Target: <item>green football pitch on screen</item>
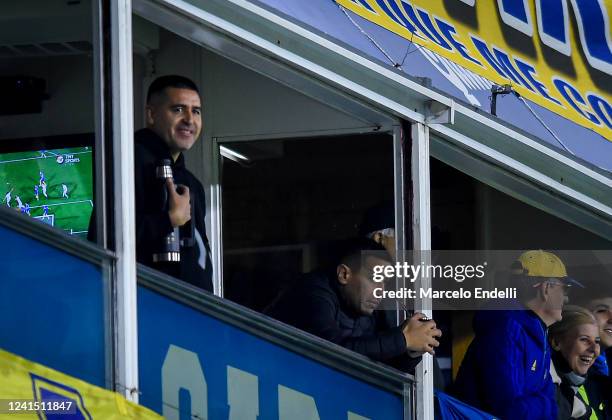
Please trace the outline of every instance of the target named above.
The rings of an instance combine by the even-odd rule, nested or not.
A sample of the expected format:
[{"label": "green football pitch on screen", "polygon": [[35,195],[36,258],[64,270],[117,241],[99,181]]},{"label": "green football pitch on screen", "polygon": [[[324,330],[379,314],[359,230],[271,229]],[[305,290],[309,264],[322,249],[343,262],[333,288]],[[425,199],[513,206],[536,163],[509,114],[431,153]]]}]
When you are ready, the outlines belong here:
[{"label": "green football pitch on screen", "polygon": [[63,230],[70,234],[82,237],[86,236],[93,205],[92,162],[93,155],[90,147],[76,147],[70,148],[0,154],[0,186],[2,205],[28,215],[42,222]]}]

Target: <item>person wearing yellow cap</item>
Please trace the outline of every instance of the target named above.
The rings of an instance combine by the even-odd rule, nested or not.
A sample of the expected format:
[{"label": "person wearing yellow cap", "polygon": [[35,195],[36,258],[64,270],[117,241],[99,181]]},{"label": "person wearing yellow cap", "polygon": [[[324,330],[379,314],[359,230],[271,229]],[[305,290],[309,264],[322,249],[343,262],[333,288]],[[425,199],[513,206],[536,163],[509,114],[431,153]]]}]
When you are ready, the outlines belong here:
[{"label": "person wearing yellow cap", "polygon": [[463,401],[502,419],[555,419],[557,415],[554,385],[550,377],[551,352],[547,334],[548,327],[561,319],[562,309],[567,300],[567,291],[570,285],[581,285],[568,276],[565,265],[557,255],[543,250],[530,250],[521,254],[511,267],[511,281],[517,289],[518,299],[503,309],[478,311],[474,319],[475,337],[469,347],[459,371],[454,387],[454,394]]}]

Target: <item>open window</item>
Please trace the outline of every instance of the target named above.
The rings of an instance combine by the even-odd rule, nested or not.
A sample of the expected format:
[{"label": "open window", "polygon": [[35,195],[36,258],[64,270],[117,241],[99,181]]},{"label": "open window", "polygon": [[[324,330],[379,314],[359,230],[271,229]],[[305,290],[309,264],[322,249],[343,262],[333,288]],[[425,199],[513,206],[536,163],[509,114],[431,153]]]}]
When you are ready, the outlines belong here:
[{"label": "open window", "polygon": [[[229,143],[221,146],[224,157],[222,172],[223,205],[224,285],[224,296],[253,309],[262,310],[277,296],[292,285],[302,274],[330,264],[334,248],[344,240],[358,236],[359,226],[368,210],[384,202],[393,201],[394,190],[393,165],[393,137],[387,133],[377,134]],[[232,159],[237,154],[247,159]]]},{"label": "open window", "polygon": [[[468,168],[462,165],[460,160],[449,159],[450,155],[438,155],[448,163],[436,158],[431,158],[431,198],[432,238],[433,250],[487,250],[498,252],[515,250],[517,258],[523,250],[539,249],[556,251],[567,266],[568,273],[586,286],[585,290],[573,290],[569,296],[569,304],[579,303],[594,293],[593,287],[597,287],[597,291],[611,295],[610,281],[612,274],[609,258],[599,258],[612,248],[612,242],[606,236],[606,229],[596,233],[587,228],[599,222],[596,217],[577,217],[575,213],[566,213],[564,218],[560,217],[566,209],[566,203],[558,197],[553,198],[555,205],[548,201],[549,193],[534,186],[522,185],[524,189],[510,188],[509,178],[500,171],[494,176],[476,178],[466,173]],[[467,349],[473,337],[472,322],[474,311],[469,308],[465,310],[434,311],[434,318],[443,325],[446,334],[443,346],[437,354],[448,385],[455,377]],[[534,195],[542,197],[538,202],[530,202]],[[478,168],[470,167],[473,174],[479,174]]]},{"label": "open window", "polygon": [[0,189],[2,205],[82,239],[86,236],[94,203],[95,181],[93,177],[96,122],[100,120],[97,89],[99,75],[96,71],[98,49],[93,47],[100,36],[93,23],[97,11],[90,1],[62,2],[33,1],[25,3],[4,3],[0,8],[4,23],[0,32],[0,150]]}]

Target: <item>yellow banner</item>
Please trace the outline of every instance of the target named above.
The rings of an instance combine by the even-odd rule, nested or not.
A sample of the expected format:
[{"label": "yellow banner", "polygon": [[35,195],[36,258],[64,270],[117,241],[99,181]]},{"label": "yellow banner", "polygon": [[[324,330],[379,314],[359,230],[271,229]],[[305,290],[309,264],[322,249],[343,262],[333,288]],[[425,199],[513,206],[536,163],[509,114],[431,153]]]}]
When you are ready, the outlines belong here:
[{"label": "yellow banner", "polygon": [[59,414],[66,414],[67,418],[84,419],[88,420],[95,419],[113,420],[126,419],[161,420],[161,416],[139,405],[129,402],[119,394],[98,387],[4,351],[0,349],[0,419],[14,420],[19,419],[30,419],[34,420],[54,418]]},{"label": "yellow banner", "polygon": [[612,141],[612,37],[610,29],[610,9],[612,0],[585,1],[571,0],[336,0],[340,5],[406,39],[407,47],[412,43],[425,47],[499,85],[509,84],[522,96],[576,123],[592,129]]}]

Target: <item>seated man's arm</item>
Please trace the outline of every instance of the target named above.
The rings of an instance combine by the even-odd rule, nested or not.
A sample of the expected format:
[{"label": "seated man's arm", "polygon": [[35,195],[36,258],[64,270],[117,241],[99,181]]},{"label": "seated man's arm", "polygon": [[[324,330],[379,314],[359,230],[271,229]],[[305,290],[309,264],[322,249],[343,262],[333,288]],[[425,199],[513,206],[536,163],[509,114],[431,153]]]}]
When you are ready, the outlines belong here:
[{"label": "seated man's arm", "polygon": [[[422,359],[422,357],[418,351],[414,357],[410,355],[410,351],[406,351],[399,355],[391,358],[385,361],[391,366],[399,370],[410,373],[414,373],[415,368]],[[378,310],[374,312],[379,329],[391,329],[396,327],[396,311]]]},{"label": "seated man's arm", "polygon": [[406,345],[402,331],[400,327],[395,327],[388,330],[378,332],[369,337],[349,337],[341,339],[339,344],[354,351],[367,356],[375,360],[384,361],[406,354],[407,350]]},{"label": "seated man's arm", "polygon": [[336,318],[337,307],[332,297],[322,291],[310,293],[298,301],[292,310],[296,316],[294,325],[301,329],[376,360],[383,361],[406,353],[407,349],[401,326],[382,331],[366,337],[351,337],[351,331],[340,327]]},{"label": "seated man's arm", "polygon": [[[549,373],[549,366],[539,366],[544,362],[542,353],[535,354],[537,370],[533,371],[531,365],[527,366],[526,360],[530,357],[526,353],[524,338],[522,329],[515,321],[509,320],[507,325],[501,325],[486,335],[478,338],[481,340],[477,357],[480,374],[478,380],[483,382],[479,388],[483,391],[485,399],[493,414],[505,419],[556,419],[556,407],[554,386]],[[528,375],[544,375],[537,378],[531,378],[537,382],[545,381],[539,392],[527,391],[527,385]]]}]

